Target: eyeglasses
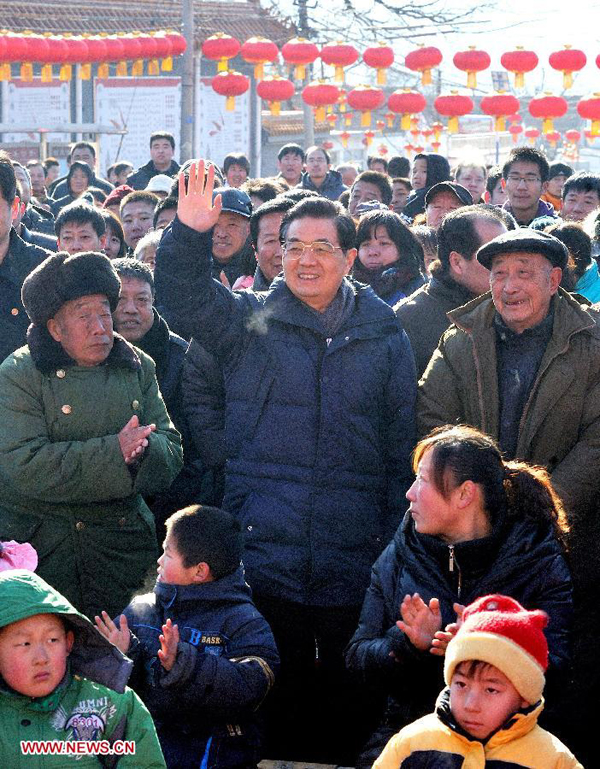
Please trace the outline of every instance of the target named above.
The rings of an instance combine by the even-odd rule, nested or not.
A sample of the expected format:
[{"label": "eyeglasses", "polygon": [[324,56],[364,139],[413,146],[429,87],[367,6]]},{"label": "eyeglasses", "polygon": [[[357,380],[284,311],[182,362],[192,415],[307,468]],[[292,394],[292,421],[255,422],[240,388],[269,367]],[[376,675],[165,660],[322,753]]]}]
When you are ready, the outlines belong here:
[{"label": "eyeglasses", "polygon": [[299,260],[304,254],[305,250],[310,250],[316,257],[325,259],[333,257],[334,253],[339,250],[343,250],[340,246],[335,246],[326,241],[318,241],[309,243],[305,243],[301,241],[294,241],[290,243],[284,243],[282,246],[283,253],[286,258],[290,260]]},{"label": "eyeglasses", "polygon": [[515,174],[509,174],[506,180],[512,184],[517,185],[522,182],[525,182],[526,185],[533,185],[540,182],[541,178],[535,175],[520,176]]}]

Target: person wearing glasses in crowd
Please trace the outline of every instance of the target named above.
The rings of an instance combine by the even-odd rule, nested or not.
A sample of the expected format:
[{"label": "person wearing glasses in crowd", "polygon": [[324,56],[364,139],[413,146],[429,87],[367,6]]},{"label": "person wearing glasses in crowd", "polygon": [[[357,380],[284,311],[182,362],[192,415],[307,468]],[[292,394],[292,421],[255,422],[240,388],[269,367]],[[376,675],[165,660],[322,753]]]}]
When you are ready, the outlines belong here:
[{"label": "person wearing glasses in crowd", "polygon": [[508,200],[504,203],[503,208],[513,215],[520,227],[529,227],[534,219],[541,217],[556,218],[553,206],[541,199],[546,190],[549,171],[549,164],[542,152],[532,147],[521,146],[512,150],[502,169],[503,184]]},{"label": "person wearing glasses in crowd", "polygon": [[211,277],[211,231],[218,222],[222,204],[221,194],[213,194],[214,171],[201,162],[191,165],[188,190],[180,179],[178,213],[158,248],[155,276],[158,303],[176,317],[185,336],[195,338],[222,363],[225,383],[225,436],[227,460],[223,507],[239,518],[245,535],[244,564],[257,606],[272,627],[282,659],[279,688],[267,709],[268,753],[296,760],[351,764],[373,713],[367,698],[344,670],[343,651],[356,625],[371,566],[399,524],[404,507],[402,494],[410,483],[410,452],[414,444],[415,368],[408,340],[392,310],[369,288],[346,278],[356,257],[354,221],[339,204],[316,196],[301,201],[284,214],[280,230],[283,254],[283,275],[276,277],[268,292],[233,292]]}]

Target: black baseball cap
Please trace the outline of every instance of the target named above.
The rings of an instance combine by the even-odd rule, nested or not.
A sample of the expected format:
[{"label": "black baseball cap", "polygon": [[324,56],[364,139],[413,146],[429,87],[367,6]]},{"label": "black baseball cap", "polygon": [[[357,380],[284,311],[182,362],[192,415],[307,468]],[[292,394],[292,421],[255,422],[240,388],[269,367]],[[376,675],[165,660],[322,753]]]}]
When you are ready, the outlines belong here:
[{"label": "black baseball cap", "polygon": [[456,196],[463,205],[473,205],[473,200],[471,194],[464,186],[455,182],[447,181],[443,181],[432,186],[427,192],[425,196],[425,206],[428,206],[437,194],[444,191],[450,191]]},{"label": "black baseball cap", "polygon": [[220,194],[222,199],[222,211],[232,212],[248,218],[252,216],[252,204],[248,195],[244,192],[236,188],[230,187],[221,187],[213,190],[213,202],[217,194]]}]

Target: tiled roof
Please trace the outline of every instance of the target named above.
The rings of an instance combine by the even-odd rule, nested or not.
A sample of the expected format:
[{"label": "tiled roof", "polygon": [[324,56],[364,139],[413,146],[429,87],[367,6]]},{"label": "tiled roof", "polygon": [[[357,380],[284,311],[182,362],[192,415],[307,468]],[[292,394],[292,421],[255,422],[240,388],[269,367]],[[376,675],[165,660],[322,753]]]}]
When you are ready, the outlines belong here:
[{"label": "tiled roof", "polygon": [[[181,31],[181,0],[42,0],[0,0],[0,27],[18,32],[28,30],[36,32],[107,33],[143,31],[171,28]],[[255,35],[263,35],[281,45],[295,34],[291,21],[279,18],[259,6],[258,0],[223,0],[223,2],[194,0],[196,45],[213,34],[220,31],[236,36],[241,42]]]},{"label": "tiled roof", "polygon": [[[303,111],[282,111],[279,116],[272,115],[265,111],[262,114],[262,127],[265,132],[271,136],[278,136],[292,134],[303,134],[305,129]],[[320,121],[315,123],[314,129],[315,133],[326,134],[330,132],[330,127],[327,121]]]}]

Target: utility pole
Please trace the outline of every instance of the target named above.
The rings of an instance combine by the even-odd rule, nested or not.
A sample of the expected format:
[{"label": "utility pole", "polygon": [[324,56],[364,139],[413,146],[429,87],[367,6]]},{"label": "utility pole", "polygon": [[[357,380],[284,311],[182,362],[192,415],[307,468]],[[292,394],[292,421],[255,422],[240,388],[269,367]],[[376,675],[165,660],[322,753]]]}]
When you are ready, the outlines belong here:
[{"label": "utility pole", "polygon": [[[305,147],[309,147],[315,145],[314,128],[314,116],[312,108],[307,104],[303,102],[303,119],[304,125]],[[298,31],[299,37],[310,39],[310,30],[308,21],[307,0],[297,0],[298,10]],[[310,81],[310,71],[311,67],[309,66],[306,71],[305,85]]]},{"label": "utility pole", "polygon": [[193,156],[194,122],[194,17],[193,0],[182,0],[182,9],[183,35],[187,44],[186,49],[183,55],[182,70],[181,106],[180,141],[180,162],[184,162]]}]

